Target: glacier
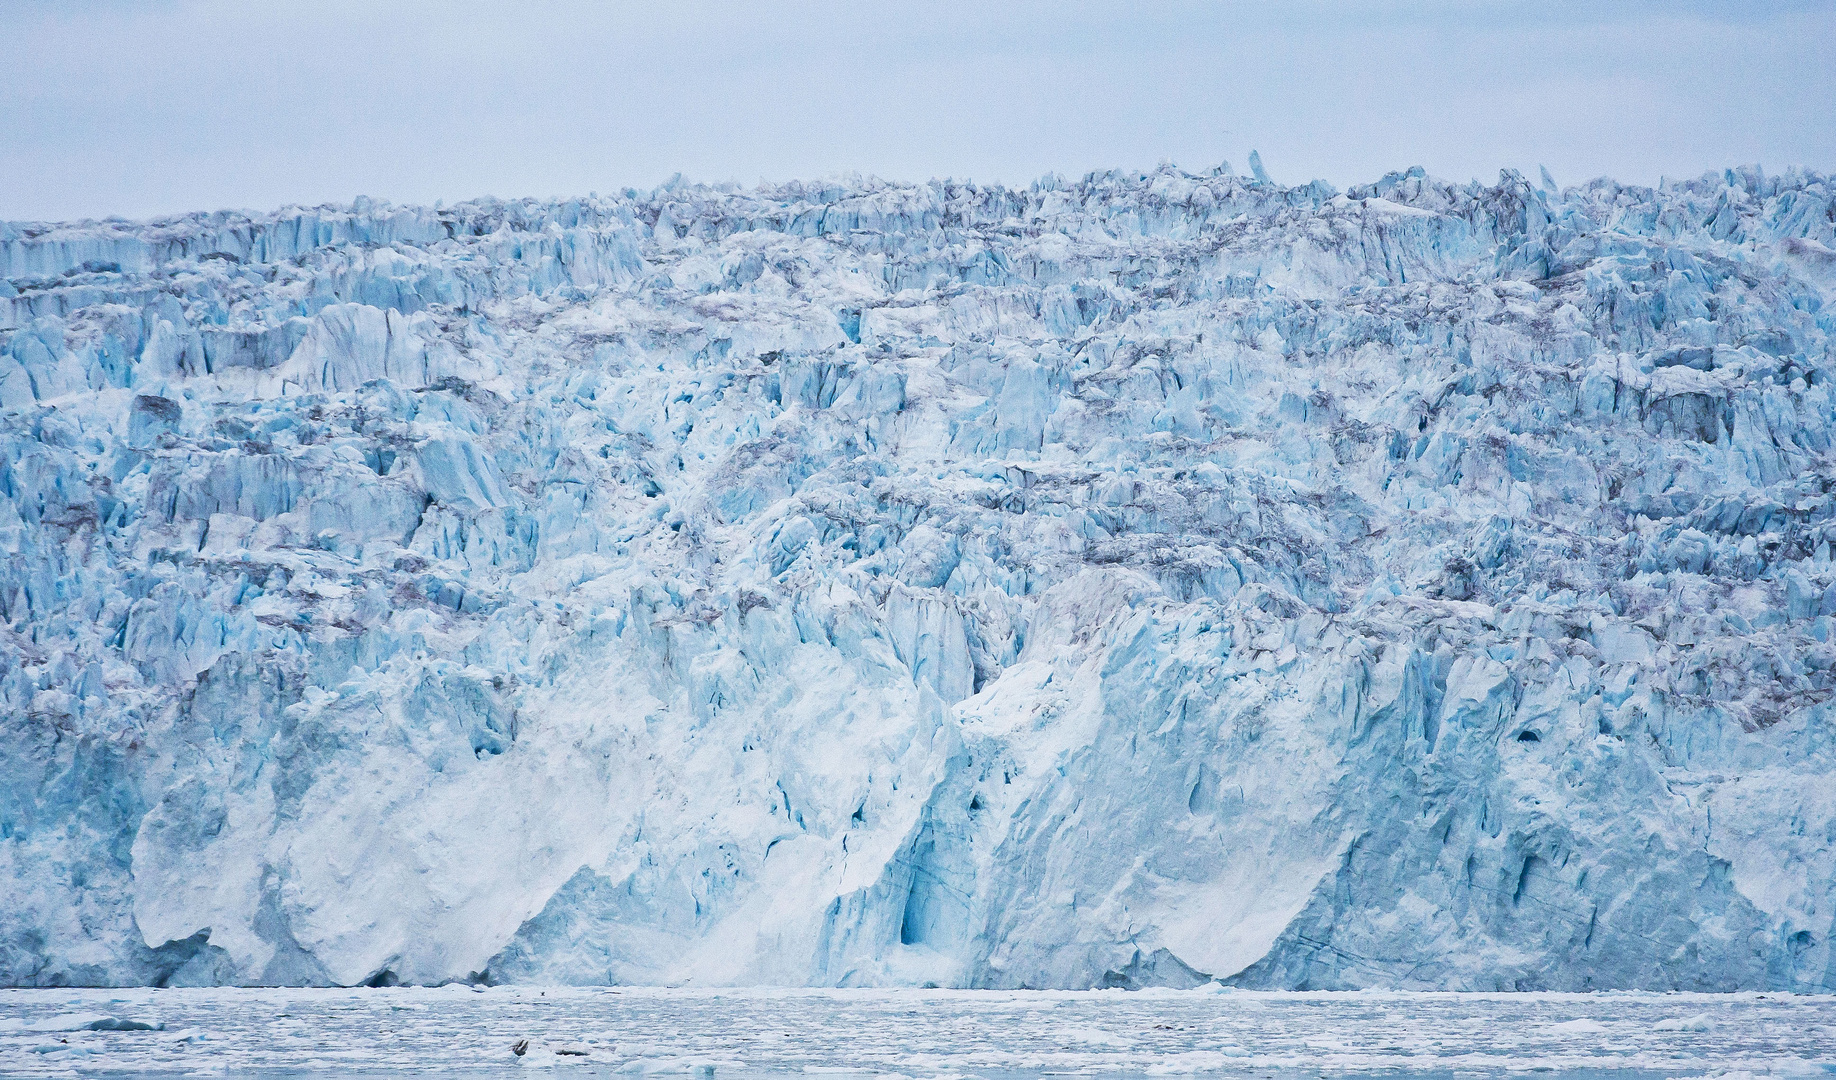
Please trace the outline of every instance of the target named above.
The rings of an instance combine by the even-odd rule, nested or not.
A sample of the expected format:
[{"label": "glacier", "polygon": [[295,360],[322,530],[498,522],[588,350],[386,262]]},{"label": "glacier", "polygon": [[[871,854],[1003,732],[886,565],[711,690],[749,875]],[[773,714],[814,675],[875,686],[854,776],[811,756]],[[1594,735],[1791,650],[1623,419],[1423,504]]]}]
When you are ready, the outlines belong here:
[{"label": "glacier", "polygon": [[1835,179],[1748,167],[1658,185],[1442,182],[1415,168],[1352,189],[1274,183],[1259,175],[1163,168],[1005,186],[867,180],[661,187],[574,199],[352,205],[0,227],[0,983],[14,986],[514,983],[1090,988],[1836,990],[1836,622]]}]

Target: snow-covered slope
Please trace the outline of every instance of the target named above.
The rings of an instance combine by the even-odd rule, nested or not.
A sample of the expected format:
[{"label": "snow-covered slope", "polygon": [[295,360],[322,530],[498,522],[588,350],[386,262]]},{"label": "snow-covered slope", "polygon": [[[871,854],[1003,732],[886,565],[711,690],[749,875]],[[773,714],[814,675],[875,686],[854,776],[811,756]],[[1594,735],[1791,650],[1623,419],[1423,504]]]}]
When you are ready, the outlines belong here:
[{"label": "snow-covered slope", "polygon": [[0,772],[0,981],[11,983],[506,981],[1102,986],[1230,981],[1256,987],[1836,989],[1836,747],[1832,466],[1836,183],[1816,174],[1736,171],[1658,188],[1444,185],[1413,170],[1346,193],[1166,170],[1008,188],[853,181],[747,189],[674,185],[605,199],[201,214],[156,222],[0,227]]}]

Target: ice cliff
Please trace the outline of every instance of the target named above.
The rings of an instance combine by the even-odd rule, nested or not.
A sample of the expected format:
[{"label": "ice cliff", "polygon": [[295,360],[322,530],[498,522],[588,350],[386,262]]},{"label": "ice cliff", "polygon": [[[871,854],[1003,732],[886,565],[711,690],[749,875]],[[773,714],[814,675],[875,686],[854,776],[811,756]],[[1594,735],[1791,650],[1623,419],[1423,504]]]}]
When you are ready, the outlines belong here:
[{"label": "ice cliff", "polygon": [[1166,168],[1007,188],[940,182],[665,187],[580,200],[353,206],[0,228],[0,982],[12,984],[506,981],[1063,986],[1229,983],[1257,987],[1836,989],[1835,565],[1836,179],[1746,168],[1659,187],[1445,184],[1414,170],[1346,191]]}]

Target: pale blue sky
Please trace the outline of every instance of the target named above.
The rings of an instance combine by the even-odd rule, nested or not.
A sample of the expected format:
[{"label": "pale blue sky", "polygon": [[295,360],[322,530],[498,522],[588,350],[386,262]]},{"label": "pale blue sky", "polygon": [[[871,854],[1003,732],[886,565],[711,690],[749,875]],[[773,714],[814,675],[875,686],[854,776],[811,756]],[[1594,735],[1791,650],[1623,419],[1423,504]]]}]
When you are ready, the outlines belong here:
[{"label": "pale blue sky", "polygon": [[1638,183],[1746,162],[1836,170],[1836,3],[1546,2],[1427,0],[1417,3],[862,3],[482,4],[358,2],[271,4],[180,2],[0,3],[0,217],[48,219],[347,200],[360,193],[401,201],[579,193],[652,186],[679,170],[693,180],[749,182],[857,171],[916,181],[940,175],[1024,184],[1042,173],[1150,167],[1166,159],[1196,170],[1227,160],[1241,173],[1256,147],[1276,180],[1357,183],[1414,163],[1456,181],[1546,164],[1564,184],[1603,174]]}]

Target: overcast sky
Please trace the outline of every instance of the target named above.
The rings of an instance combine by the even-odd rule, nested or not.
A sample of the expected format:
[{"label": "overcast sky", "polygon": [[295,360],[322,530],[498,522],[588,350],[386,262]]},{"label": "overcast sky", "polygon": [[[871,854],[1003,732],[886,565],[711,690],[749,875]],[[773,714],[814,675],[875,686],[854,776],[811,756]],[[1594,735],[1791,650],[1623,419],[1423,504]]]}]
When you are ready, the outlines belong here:
[{"label": "overcast sky", "polygon": [[870,3],[467,4],[329,0],[295,4],[174,2],[0,3],[0,218],[51,219],[348,200],[360,193],[401,201],[579,193],[655,185],[678,171],[697,181],[784,179],[855,171],[914,181],[943,176],[1024,184],[1043,173],[1150,167],[1167,159],[1195,171],[1227,161],[1241,173],[1255,147],[1277,181],[1358,183],[1415,163],[1457,181],[1546,164],[1563,184],[1603,174],[1642,183],[1746,162],[1836,171],[1836,1],[1514,3],[1491,0],[1367,2]]}]

